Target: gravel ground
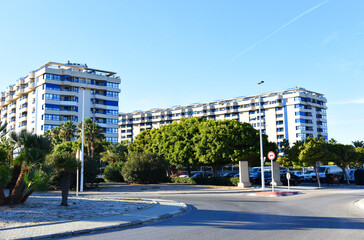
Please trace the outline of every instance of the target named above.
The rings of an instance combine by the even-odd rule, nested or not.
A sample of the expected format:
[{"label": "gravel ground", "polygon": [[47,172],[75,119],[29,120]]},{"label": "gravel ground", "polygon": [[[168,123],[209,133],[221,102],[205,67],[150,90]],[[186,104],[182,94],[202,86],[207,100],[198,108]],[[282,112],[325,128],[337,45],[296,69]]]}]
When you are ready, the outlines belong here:
[{"label": "gravel ground", "polygon": [[133,212],[153,206],[154,202],[140,199],[131,199],[118,197],[110,198],[75,197],[69,197],[68,201],[69,205],[68,207],[64,207],[60,206],[61,200],[61,196],[31,196],[24,204],[13,206],[0,206],[0,229],[48,223],[61,222],[75,220],[87,219],[106,216],[122,214]]}]

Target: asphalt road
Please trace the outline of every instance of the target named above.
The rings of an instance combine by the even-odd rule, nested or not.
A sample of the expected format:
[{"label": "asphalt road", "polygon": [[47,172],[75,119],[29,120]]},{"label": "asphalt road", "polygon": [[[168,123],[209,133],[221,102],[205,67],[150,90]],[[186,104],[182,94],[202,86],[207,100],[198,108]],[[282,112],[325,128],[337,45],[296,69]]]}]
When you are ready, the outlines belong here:
[{"label": "asphalt road", "polygon": [[[338,191],[332,190],[317,190],[294,196],[273,198],[249,196],[245,193],[224,193],[182,194],[163,194],[140,196],[146,198],[159,198],[180,201],[189,204],[190,209],[182,215],[156,222],[130,228],[84,235],[66,239],[133,239],[137,240],[146,239],[166,239],[177,240],[204,239],[208,240],[217,239],[306,239],[314,240],[321,239],[329,240],[334,239],[364,239],[364,210],[360,209],[352,203],[364,197],[364,189],[343,189]],[[137,197],[134,193],[131,197]]]}]

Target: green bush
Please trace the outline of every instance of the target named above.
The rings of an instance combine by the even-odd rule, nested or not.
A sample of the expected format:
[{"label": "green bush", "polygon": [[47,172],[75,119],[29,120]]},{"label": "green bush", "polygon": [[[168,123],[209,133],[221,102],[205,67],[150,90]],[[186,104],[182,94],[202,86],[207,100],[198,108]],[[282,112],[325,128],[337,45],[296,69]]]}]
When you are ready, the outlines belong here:
[{"label": "green bush", "polygon": [[136,153],[129,155],[127,161],[122,169],[122,175],[127,183],[141,183],[145,184],[152,183],[158,183],[164,180],[166,176],[167,162],[162,157],[157,154],[153,153],[146,152],[144,153]]},{"label": "green bush", "polygon": [[196,184],[195,180],[194,178],[190,178],[184,177],[185,178],[179,177],[170,177],[169,180],[170,178],[170,182],[175,183],[181,183],[192,184]]},{"label": "green bush", "polygon": [[168,181],[168,182],[177,183],[184,183],[202,185],[207,185],[226,186],[237,186],[239,181],[239,179],[238,177],[228,178],[222,177],[218,177],[200,178],[202,177],[196,178],[188,178],[174,177],[170,177]]},{"label": "green bush", "polygon": [[112,163],[106,166],[105,170],[104,171],[104,179],[108,182],[123,182],[124,180],[122,174],[121,175],[122,168],[124,164],[122,161],[117,161],[119,162]]}]

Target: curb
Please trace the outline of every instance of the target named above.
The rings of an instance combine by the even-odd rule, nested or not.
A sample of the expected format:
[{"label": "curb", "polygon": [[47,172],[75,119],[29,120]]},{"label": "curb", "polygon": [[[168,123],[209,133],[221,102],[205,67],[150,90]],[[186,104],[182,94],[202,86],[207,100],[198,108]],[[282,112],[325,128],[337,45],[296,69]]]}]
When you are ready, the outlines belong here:
[{"label": "curb", "polygon": [[[55,239],[69,236],[73,236],[87,233],[103,231],[113,229],[130,227],[149,223],[172,217],[183,213],[187,211],[188,207],[185,203],[178,202],[172,201],[166,201],[154,200],[158,205],[148,209],[168,207],[172,207],[179,208],[176,210],[171,208],[172,212],[163,213],[159,215],[144,216],[140,216],[139,219],[127,220],[123,220],[119,219],[120,223],[114,224],[116,223],[111,223],[110,225],[98,227],[80,227],[80,229],[75,230],[71,231],[59,232],[60,233],[38,235],[34,234],[34,236],[30,236],[19,238],[10,238],[20,240],[39,239]],[[128,214],[121,215],[116,215],[112,216],[113,218],[124,217]],[[72,223],[79,223],[83,221],[73,221]],[[47,226],[51,228],[51,225],[58,225],[56,224],[51,224]],[[143,210],[136,212],[139,213],[143,212]]]}]

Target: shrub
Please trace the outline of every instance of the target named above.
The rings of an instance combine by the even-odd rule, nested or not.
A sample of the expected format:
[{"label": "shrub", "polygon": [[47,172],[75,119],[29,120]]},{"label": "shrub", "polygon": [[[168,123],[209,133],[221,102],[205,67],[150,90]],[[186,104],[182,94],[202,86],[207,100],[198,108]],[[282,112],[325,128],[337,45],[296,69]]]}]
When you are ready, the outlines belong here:
[{"label": "shrub", "polygon": [[105,170],[104,171],[104,179],[108,182],[123,182],[124,180],[122,174],[121,175],[122,168],[124,164],[122,161],[117,161],[119,162],[112,163],[106,166]]},{"label": "shrub", "polygon": [[196,183],[194,178],[180,177],[170,177],[170,182],[175,183],[181,183],[192,184],[196,184]]},{"label": "shrub", "polygon": [[166,178],[167,161],[157,154],[153,153],[146,152],[144,153],[136,153],[129,155],[127,161],[122,169],[122,175],[127,183],[158,183]]},{"label": "shrub", "polygon": [[239,178],[237,177],[228,178],[222,177],[218,177],[200,178],[202,177],[194,178],[187,178],[175,177],[171,177],[170,179],[169,177],[169,182],[176,183],[184,183],[202,185],[207,185],[226,186],[237,186],[239,181]]}]

